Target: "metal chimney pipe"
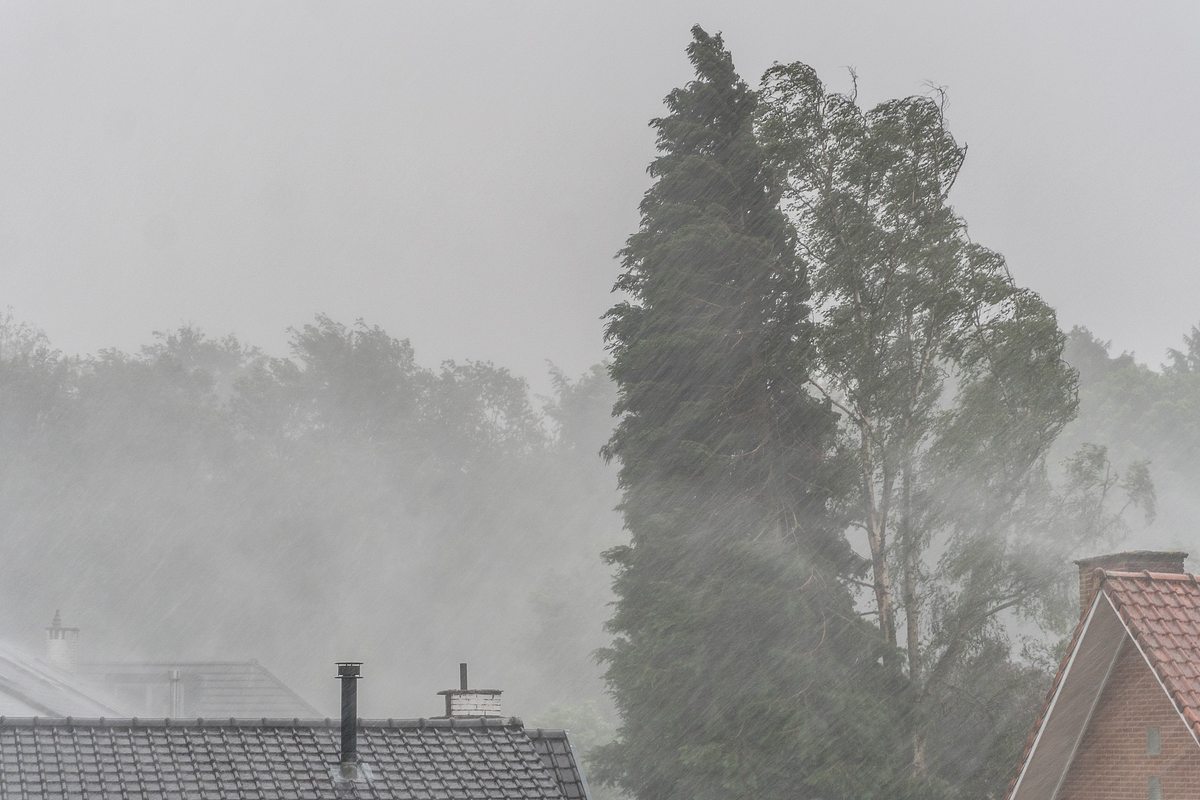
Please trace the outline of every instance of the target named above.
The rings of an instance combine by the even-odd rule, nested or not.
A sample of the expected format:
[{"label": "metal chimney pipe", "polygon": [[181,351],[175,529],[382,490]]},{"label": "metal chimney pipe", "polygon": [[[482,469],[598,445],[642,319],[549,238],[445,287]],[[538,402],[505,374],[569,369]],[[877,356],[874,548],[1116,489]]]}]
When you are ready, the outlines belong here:
[{"label": "metal chimney pipe", "polygon": [[358,761],[357,748],[357,681],[361,678],[360,671],[361,662],[337,662],[338,670],[338,677],[341,681],[341,760],[342,765],[353,764]]},{"label": "metal chimney pipe", "polygon": [[182,690],[180,669],[170,669],[168,675],[170,690],[171,716],[175,718],[180,718],[183,716],[182,707]]},{"label": "metal chimney pipe", "polygon": [[460,665],[460,690],[468,690],[468,682],[467,663],[463,662]]}]

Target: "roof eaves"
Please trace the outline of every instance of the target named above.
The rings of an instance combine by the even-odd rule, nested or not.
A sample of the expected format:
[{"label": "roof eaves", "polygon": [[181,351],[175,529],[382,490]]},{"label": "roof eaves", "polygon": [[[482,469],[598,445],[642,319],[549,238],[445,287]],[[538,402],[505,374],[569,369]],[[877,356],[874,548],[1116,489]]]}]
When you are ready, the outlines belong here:
[{"label": "roof eaves", "polygon": [[1074,630],[1066,651],[1044,700],[1040,711],[1028,735],[1016,772],[1010,782],[1005,796],[1006,800],[1012,800],[1019,788],[1039,742],[1047,719],[1052,711],[1077,652],[1079,643],[1091,622],[1099,605],[1099,599],[1103,592],[1099,589],[1092,598],[1088,613],[1081,617]]},{"label": "roof eaves", "polygon": [[546,729],[539,728],[525,731],[537,749],[539,740],[561,740],[566,749],[570,762],[570,777],[565,779],[561,774],[562,767],[551,758],[546,764],[558,781],[560,789],[567,797],[575,797],[576,793],[571,791],[566,784],[573,784],[578,793],[582,794],[583,800],[588,800],[592,795],[578,754],[574,747],[566,730],[560,729]]},{"label": "roof eaves", "polygon": [[[1069,771],[1102,698],[1105,689],[1125,648],[1125,639],[1116,647],[1101,680],[1086,716],[1076,736],[1070,753],[1051,797],[1057,797],[1060,790],[1068,775]],[[1126,630],[1126,639],[1132,639],[1128,635]]]}]

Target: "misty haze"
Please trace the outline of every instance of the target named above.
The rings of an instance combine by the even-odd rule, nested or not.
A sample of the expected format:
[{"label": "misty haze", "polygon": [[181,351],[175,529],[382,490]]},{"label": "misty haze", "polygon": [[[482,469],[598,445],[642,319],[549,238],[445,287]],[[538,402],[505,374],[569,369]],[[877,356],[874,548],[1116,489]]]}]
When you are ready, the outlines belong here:
[{"label": "misty haze", "polygon": [[0,7],[0,798],[502,798],[582,800],[867,799],[1123,800],[1200,797],[1200,580],[1191,574],[1200,506],[1200,248],[1192,139],[1200,9],[1190,4],[706,3],[35,3]]}]

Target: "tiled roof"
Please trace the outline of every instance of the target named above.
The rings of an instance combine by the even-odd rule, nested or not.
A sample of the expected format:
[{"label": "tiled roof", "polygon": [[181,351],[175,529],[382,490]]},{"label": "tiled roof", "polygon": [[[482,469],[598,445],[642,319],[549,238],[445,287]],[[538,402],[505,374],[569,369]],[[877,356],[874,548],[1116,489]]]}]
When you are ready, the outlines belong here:
[{"label": "tiled roof", "polygon": [[367,780],[350,782],[338,779],[339,727],[328,721],[264,720],[179,721],[115,720],[53,720],[0,718],[0,798],[7,800],[51,800],[101,797],[128,800],[168,797],[196,800],[323,800],[327,798],[393,798],[397,800],[559,800],[581,796],[570,792],[583,785],[562,732],[528,732],[517,719],[360,720],[358,750]]},{"label": "tiled roof", "polygon": [[95,716],[116,714],[117,709],[106,699],[101,699],[98,694],[83,687],[75,677],[39,659],[32,657],[19,648],[0,641],[0,715],[30,715],[55,717],[70,715],[91,715]]},{"label": "tiled roof", "polygon": [[[1124,625],[1131,634],[1195,736],[1200,737],[1200,576],[1181,573],[1129,572],[1102,570],[1103,574],[1096,587],[1107,595]],[[1011,797],[1016,787],[1021,771],[1029,760],[1040,730],[1044,727],[1053,700],[1062,682],[1072,655],[1076,650],[1088,620],[1085,614],[1080,619],[1046,696],[1041,710],[1028,736],[1020,759],[1005,796]]]},{"label": "tiled roof", "polygon": [[[121,710],[125,715],[196,717],[205,718],[318,717],[319,712],[257,661],[191,661],[187,662],[106,662],[82,664],[76,673],[93,682],[107,694],[121,701]],[[171,708],[172,672],[178,677],[178,709]]]},{"label": "tiled roof", "polygon": [[562,730],[535,729],[527,732],[535,748],[554,775],[566,800],[586,800],[587,796],[586,784],[566,732]]},{"label": "tiled roof", "polygon": [[1195,736],[1200,737],[1200,585],[1196,576],[1188,574],[1136,573],[1105,571],[1102,586]]}]

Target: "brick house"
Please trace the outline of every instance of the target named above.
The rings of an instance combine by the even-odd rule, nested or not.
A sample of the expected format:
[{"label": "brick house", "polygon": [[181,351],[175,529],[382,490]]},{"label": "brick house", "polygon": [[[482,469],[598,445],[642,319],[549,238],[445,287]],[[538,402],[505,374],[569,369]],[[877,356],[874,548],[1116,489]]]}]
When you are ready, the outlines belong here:
[{"label": "brick house", "polygon": [[1200,797],[1200,577],[1184,572],[1185,552],[1137,551],[1079,560],[1081,618],[1036,721],[1007,794],[1007,800],[1177,800]]}]

